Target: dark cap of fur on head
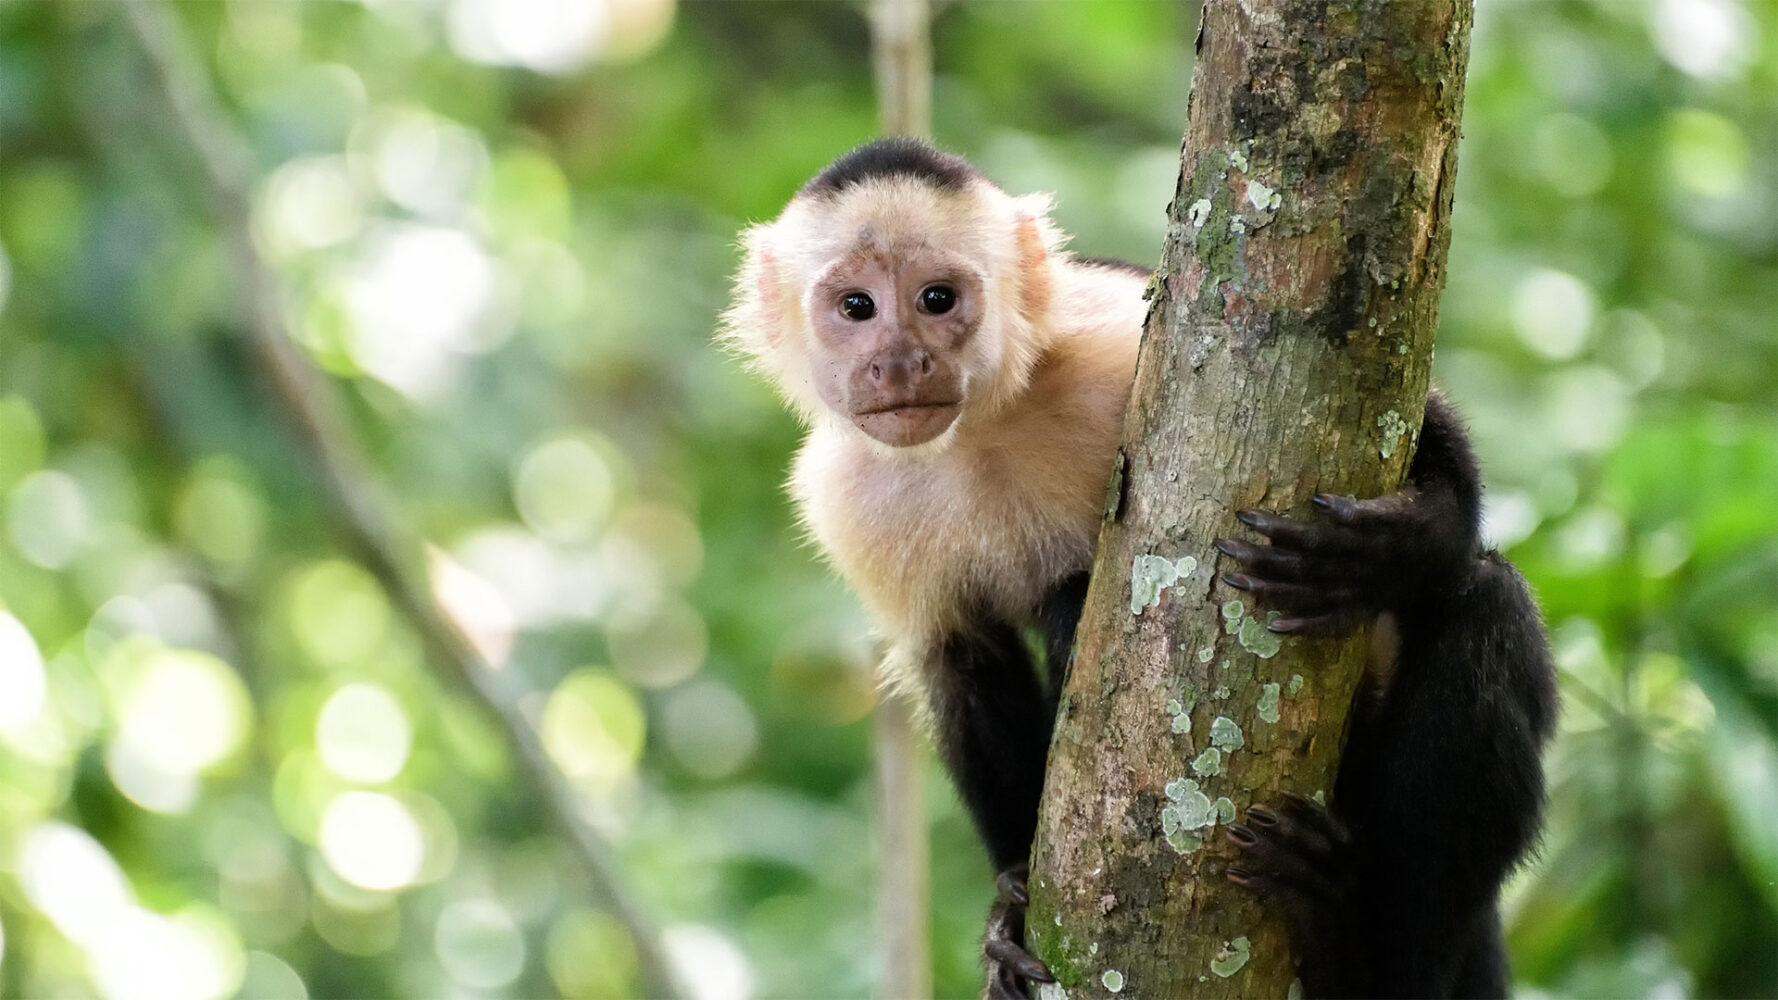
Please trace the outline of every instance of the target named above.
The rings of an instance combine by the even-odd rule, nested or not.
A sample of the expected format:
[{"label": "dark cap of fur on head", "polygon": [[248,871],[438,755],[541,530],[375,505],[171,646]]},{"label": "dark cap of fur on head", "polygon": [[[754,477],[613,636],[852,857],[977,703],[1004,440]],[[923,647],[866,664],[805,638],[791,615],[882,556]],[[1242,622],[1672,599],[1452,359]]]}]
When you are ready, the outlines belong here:
[{"label": "dark cap of fur on head", "polygon": [[897,137],[878,140],[861,146],[839,158],[805,185],[799,193],[805,197],[832,196],[872,178],[902,176],[921,180],[940,190],[961,190],[980,174],[962,157],[940,151],[924,141],[911,138]]}]

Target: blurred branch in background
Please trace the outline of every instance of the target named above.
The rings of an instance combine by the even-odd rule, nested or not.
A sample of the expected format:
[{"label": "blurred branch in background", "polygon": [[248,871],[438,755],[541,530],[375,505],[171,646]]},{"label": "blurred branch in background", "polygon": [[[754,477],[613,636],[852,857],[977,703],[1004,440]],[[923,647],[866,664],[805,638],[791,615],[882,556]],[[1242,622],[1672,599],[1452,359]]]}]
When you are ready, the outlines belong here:
[{"label": "blurred branch in background", "polygon": [[[882,966],[881,995],[892,1000],[930,996],[929,845],[922,795],[921,745],[905,699],[885,693],[878,703],[874,717],[877,840],[880,853],[877,893]],[[869,12],[881,131],[885,134],[930,137],[932,62],[929,0],[872,0]]]},{"label": "blurred branch in background", "polygon": [[535,785],[601,898],[631,935],[648,995],[677,998],[683,995],[658,931],[622,882],[605,839],[587,822],[579,797],[549,759],[534,728],[512,693],[501,690],[493,665],[424,584],[428,571],[420,557],[422,543],[403,527],[363,459],[330,384],[294,349],[280,308],[278,279],[259,254],[251,235],[251,187],[255,158],[209,85],[206,71],[173,16],[159,0],[130,0],[120,6],[153,69],[154,81],[181,138],[189,143],[203,170],[206,197],[229,241],[247,293],[253,353],[278,404],[318,472],[340,534],[391,596],[424,642],[432,662],[496,721],[527,780]]}]

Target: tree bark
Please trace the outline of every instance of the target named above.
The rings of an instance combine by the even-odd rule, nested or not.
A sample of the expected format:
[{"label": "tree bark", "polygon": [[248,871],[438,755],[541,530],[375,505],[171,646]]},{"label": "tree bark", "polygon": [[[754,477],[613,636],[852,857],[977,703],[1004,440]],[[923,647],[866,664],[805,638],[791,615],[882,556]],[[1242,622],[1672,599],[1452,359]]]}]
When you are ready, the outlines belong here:
[{"label": "tree bark", "polygon": [[1321,799],[1331,793],[1351,698],[1362,672],[1367,640],[1278,639],[1244,594],[1220,583],[1215,538],[1245,536],[1233,513],[1252,506],[1305,516],[1316,492],[1377,496],[1399,488],[1421,427],[1444,270],[1471,16],[1470,0],[1344,0],[1310,5],[1290,0],[1206,0],[1181,170],[1083,620],[1056,730],[1030,880],[1029,944],[1059,977],[1046,996],[1284,997],[1295,979],[1283,925],[1222,875],[1230,857],[1221,829],[1240,811],[1285,789]]}]

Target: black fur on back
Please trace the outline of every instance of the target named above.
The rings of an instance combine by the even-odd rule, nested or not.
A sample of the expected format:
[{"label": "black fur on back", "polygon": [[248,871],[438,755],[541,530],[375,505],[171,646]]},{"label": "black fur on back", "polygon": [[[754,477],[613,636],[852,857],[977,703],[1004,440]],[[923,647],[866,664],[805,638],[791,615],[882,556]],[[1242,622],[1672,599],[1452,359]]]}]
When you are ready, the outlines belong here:
[{"label": "black fur on back", "polygon": [[903,137],[874,140],[842,156],[807,183],[799,194],[805,197],[818,197],[838,194],[871,178],[901,176],[921,180],[939,190],[961,190],[980,175],[965,159],[941,151],[921,140]]}]

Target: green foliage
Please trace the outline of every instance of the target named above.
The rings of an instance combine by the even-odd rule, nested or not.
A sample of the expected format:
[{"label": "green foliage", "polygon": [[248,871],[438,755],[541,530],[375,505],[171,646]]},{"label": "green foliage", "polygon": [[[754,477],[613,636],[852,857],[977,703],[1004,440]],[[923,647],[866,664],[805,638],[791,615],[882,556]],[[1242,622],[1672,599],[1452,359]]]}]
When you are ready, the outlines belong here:
[{"label": "green foliage", "polygon": [[[258,373],[244,320],[260,295],[342,393],[386,495],[433,546],[431,585],[501,671],[706,995],[865,995],[873,973],[867,657],[862,616],[799,537],[780,486],[798,431],[767,390],[709,345],[743,223],[772,215],[807,176],[875,128],[867,29],[854,5],[591,0],[553,28],[521,16],[554,5],[474,0],[312,4],[171,4],[256,157],[253,240],[280,284],[254,290],[116,4],[0,3],[0,765],[0,995],[193,996],[632,995],[638,960],[621,925],[594,903],[498,731],[437,673],[395,599],[343,547],[306,458]],[[1489,529],[1534,580],[1558,640],[1566,699],[1545,848],[1508,894],[1512,945],[1525,991],[1577,996],[1778,994],[1778,165],[1778,11],[1742,0],[1552,1],[1480,8],[1438,375],[1471,419],[1490,475]],[[1175,180],[1194,19],[1176,4],[1101,1],[946,4],[936,24],[937,135],[1014,190],[1051,189],[1081,252],[1154,259]],[[935,982],[942,995],[972,994],[989,873],[965,818],[932,772]]]}]

